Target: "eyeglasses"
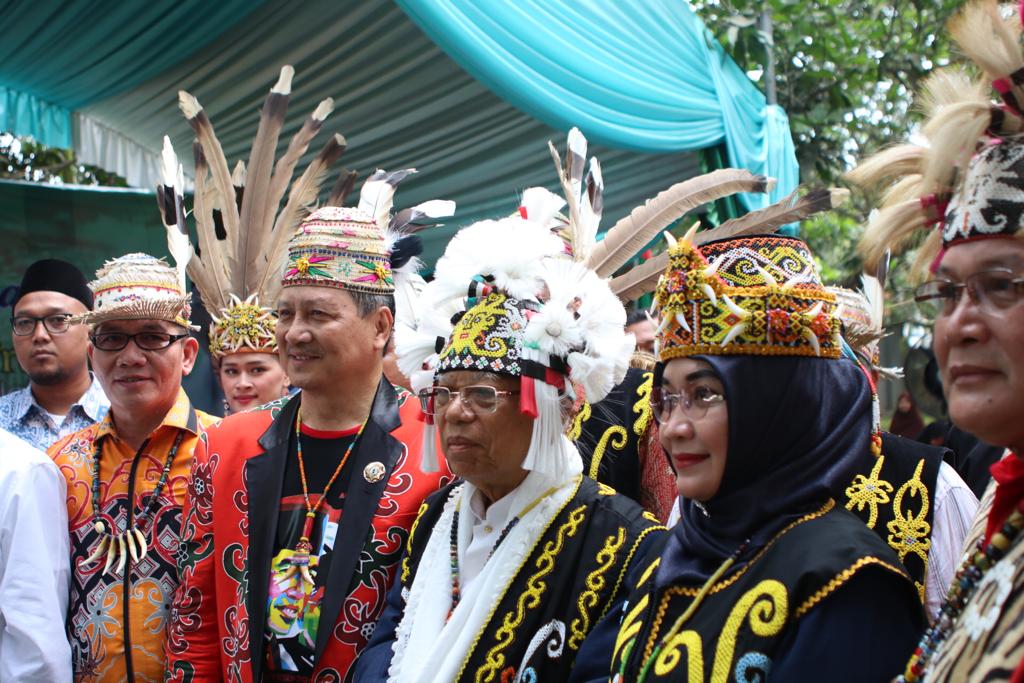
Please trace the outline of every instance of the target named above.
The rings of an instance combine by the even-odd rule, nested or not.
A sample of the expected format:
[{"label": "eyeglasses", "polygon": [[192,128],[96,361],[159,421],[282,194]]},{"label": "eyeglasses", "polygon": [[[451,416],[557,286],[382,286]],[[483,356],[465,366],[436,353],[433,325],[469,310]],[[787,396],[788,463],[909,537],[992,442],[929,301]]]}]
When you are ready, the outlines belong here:
[{"label": "eyeglasses", "polygon": [[479,414],[488,414],[496,411],[499,397],[519,394],[519,391],[502,391],[487,385],[466,386],[456,391],[437,386],[421,390],[418,394],[423,412],[428,415],[434,415],[445,411],[454,398],[460,398],[464,406],[474,413]]},{"label": "eyeglasses", "polygon": [[685,415],[692,420],[698,420],[703,418],[711,407],[725,403],[724,395],[706,386],[697,386],[691,394],[686,392],[671,393],[665,392],[661,387],[654,387],[651,392],[650,401],[656,421],[660,424],[668,421],[677,406],[681,406]]},{"label": "eyeglasses", "polygon": [[914,297],[919,309],[924,316],[931,320],[944,316],[951,315],[959,303],[962,293],[966,290],[969,298],[981,311],[990,315],[995,315],[1019,302],[1024,278],[1017,277],[1009,270],[989,270],[975,273],[966,278],[962,284],[940,279],[928,281],[918,287]]},{"label": "eyeglasses", "polygon": [[181,334],[175,335],[167,333],[153,332],[145,332],[133,334],[114,332],[94,334],[90,338],[95,348],[105,351],[118,351],[123,349],[133,340],[139,349],[150,351],[154,351],[166,349],[172,344],[189,336],[189,334]]},{"label": "eyeglasses", "polygon": [[33,334],[38,323],[42,322],[46,330],[53,334],[60,334],[66,332],[70,326],[69,321],[73,315],[69,313],[62,313],[41,317],[36,317],[24,315],[11,318],[12,329],[15,335],[22,336],[27,336]]}]

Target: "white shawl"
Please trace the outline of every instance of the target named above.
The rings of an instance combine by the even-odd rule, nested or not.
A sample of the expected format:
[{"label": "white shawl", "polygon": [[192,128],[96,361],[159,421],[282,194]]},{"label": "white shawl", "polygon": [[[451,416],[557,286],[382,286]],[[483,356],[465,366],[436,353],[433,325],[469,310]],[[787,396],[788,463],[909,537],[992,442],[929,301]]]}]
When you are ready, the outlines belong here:
[{"label": "white shawl", "polygon": [[[582,467],[578,454],[569,467],[565,479],[555,491],[521,517],[461,598],[449,621],[445,622],[451,605],[450,533],[455,509],[461,503],[458,536],[458,552],[461,560],[470,541],[473,519],[468,509],[475,487],[467,481],[453,489],[424,549],[413,583],[409,590],[403,617],[397,629],[388,681],[392,683],[430,683],[434,681],[454,681],[458,676],[466,658],[515,576],[555,517],[575,493]],[[518,496],[513,509],[516,513],[556,484],[545,475],[534,471],[510,495]]]}]

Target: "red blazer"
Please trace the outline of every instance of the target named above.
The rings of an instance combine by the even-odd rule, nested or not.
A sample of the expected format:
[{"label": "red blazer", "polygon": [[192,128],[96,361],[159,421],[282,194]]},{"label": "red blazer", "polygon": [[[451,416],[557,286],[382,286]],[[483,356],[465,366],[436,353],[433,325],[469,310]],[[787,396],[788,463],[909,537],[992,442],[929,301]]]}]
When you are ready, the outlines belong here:
[{"label": "red blazer", "polygon": [[[179,563],[181,582],[174,601],[167,643],[168,681],[260,681],[265,661],[265,636],[268,588],[283,478],[301,395],[271,403],[260,410],[231,416],[208,430],[195,450],[193,470],[183,514],[182,541]],[[347,467],[354,467],[334,547],[353,551],[335,553],[329,568],[316,645],[316,668],[312,680],[337,683],[346,680],[353,662],[373,633],[408,535],[422,501],[450,478],[448,471],[425,473],[420,469],[422,426],[419,407],[408,393],[397,394],[390,384],[381,380],[369,419]],[[373,461],[383,463],[386,475],[374,483],[363,476],[364,468]]]}]

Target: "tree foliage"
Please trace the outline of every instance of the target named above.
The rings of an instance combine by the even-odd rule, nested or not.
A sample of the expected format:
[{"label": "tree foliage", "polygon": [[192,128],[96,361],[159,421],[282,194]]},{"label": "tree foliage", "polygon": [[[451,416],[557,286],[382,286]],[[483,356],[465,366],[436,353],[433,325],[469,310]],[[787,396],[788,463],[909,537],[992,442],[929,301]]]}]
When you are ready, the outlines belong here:
[{"label": "tree foliage", "polygon": [[[927,76],[936,68],[948,64],[955,54],[944,25],[963,0],[903,0],[893,3],[859,0],[690,0],[694,9],[740,67],[764,89],[768,54],[774,58],[777,102],[788,113],[803,184],[822,186],[843,185],[842,176],[858,160],[892,143],[906,140],[921,117],[912,100]],[[804,222],[801,233],[814,250],[825,281],[856,288],[862,267],[856,248],[862,225],[871,209],[870,198],[854,188],[850,203],[838,211]],[[914,317],[907,257],[899,257],[890,270],[887,311],[890,326]],[[760,15],[770,9],[772,32],[764,32]]]},{"label": "tree foliage", "polygon": [[48,147],[28,137],[19,137],[3,134],[0,138],[0,178],[41,182],[126,187],[127,183],[124,178],[97,167],[79,163],[72,150]]},{"label": "tree foliage", "polygon": [[[788,112],[803,180],[835,184],[854,159],[908,134],[918,117],[911,100],[924,78],[936,67],[949,63],[951,46],[944,25],[962,0],[914,0],[888,4],[855,0],[691,0],[695,10],[735,60],[763,87],[768,53],[774,57],[778,103]],[[759,18],[764,9],[771,9],[772,34],[762,31]]]}]

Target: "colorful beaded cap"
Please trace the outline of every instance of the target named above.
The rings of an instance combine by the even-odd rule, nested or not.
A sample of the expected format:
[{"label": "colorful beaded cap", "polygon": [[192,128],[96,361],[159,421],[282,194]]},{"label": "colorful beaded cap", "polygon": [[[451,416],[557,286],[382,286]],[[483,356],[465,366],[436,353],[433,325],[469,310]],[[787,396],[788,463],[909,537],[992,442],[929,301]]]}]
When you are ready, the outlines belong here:
[{"label": "colorful beaded cap", "polygon": [[839,357],[841,350],[839,337],[840,323],[834,313],[836,297],[823,288],[807,245],[796,239],[771,235],[722,240],[697,247],[685,238],[669,250],[669,266],[659,282],[655,296],[662,322],[659,327],[657,358],[662,361],[694,355],[770,355]]},{"label": "colorful beaded cap", "polygon": [[356,208],[331,206],[318,209],[302,223],[290,241],[282,286],[312,285],[333,287],[353,291],[375,294],[392,294],[395,288],[383,226],[379,226],[372,216]]},{"label": "colorful beaded cap", "polygon": [[496,291],[490,293],[470,307],[457,323],[440,354],[436,373],[442,373],[454,370],[472,370],[521,377],[521,358],[529,304]]},{"label": "colorful beaded cap", "polygon": [[261,305],[255,294],[243,301],[233,294],[230,297],[231,305],[220,310],[218,315],[211,314],[212,322],[209,332],[211,355],[215,358],[221,358],[232,353],[256,352],[277,354],[277,346],[275,332],[277,319],[271,309]]},{"label": "colorful beaded cap", "polygon": [[163,320],[191,329],[189,297],[182,288],[176,270],[165,261],[142,253],[132,253],[107,262],[96,274],[97,279],[88,284],[95,297],[94,310],[72,319],[72,323],[94,325],[110,320],[141,319]]}]

